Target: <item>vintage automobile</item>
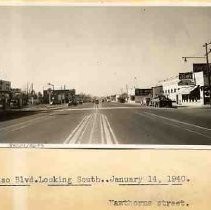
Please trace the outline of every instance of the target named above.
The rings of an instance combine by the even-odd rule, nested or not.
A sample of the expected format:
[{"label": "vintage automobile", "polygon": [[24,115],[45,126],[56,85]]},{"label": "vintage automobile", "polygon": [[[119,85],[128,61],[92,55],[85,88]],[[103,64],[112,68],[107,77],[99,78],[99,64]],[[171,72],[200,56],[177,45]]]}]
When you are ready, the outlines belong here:
[{"label": "vintage automobile", "polygon": [[78,101],[74,99],[72,100],[71,100],[68,102],[68,106],[77,106],[78,105]]},{"label": "vintage automobile", "polygon": [[10,102],[10,108],[15,109],[17,108],[21,108],[20,104],[18,100],[12,99]]},{"label": "vintage automobile", "polygon": [[154,107],[172,107],[172,100],[168,98],[163,95],[155,97],[151,100],[150,105]]}]

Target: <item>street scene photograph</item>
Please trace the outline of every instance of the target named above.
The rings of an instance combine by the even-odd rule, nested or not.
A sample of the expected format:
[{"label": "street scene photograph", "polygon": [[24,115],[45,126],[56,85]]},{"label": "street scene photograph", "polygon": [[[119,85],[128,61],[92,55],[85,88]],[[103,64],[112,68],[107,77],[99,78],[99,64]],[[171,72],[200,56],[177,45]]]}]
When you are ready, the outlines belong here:
[{"label": "street scene photograph", "polygon": [[211,7],[202,7],[120,6],[0,6],[0,143],[56,144],[143,145],[211,145],[211,18]]}]

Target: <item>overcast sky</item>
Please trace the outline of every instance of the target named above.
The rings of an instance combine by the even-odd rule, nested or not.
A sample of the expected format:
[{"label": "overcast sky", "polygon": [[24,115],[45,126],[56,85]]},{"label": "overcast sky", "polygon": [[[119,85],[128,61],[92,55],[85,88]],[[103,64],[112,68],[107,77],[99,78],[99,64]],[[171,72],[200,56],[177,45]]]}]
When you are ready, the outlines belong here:
[{"label": "overcast sky", "polygon": [[120,92],[121,88],[125,89],[126,85],[129,87],[135,85],[141,88],[154,86],[159,81],[178,74],[179,72],[192,71],[192,62],[204,62],[204,60],[191,60],[187,63],[183,63],[182,56],[200,56],[204,55],[204,48],[201,46],[206,42],[211,41],[211,8],[165,7],[46,7],[32,7],[0,7],[0,79],[8,80],[12,82],[12,87],[19,87],[25,89],[27,82],[33,82],[35,90],[41,90],[46,87],[49,81],[57,87],[64,85],[68,88],[76,88],[77,92],[83,92],[97,95],[114,94]]}]

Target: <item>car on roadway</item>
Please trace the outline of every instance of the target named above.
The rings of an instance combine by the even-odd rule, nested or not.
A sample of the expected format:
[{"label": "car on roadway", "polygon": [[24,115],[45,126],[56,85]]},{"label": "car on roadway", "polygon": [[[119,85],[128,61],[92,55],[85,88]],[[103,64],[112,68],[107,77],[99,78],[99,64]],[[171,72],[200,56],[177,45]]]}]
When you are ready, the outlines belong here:
[{"label": "car on roadway", "polygon": [[68,106],[77,106],[78,105],[78,101],[74,99],[72,100],[71,100],[68,102]]},{"label": "car on roadway", "polygon": [[156,107],[167,107],[171,108],[172,106],[172,100],[163,95],[159,95],[161,96],[157,96],[152,99],[150,103],[151,106]]},{"label": "car on roadway", "polygon": [[126,102],[125,98],[122,98],[122,97],[117,100],[121,103],[125,103]]}]

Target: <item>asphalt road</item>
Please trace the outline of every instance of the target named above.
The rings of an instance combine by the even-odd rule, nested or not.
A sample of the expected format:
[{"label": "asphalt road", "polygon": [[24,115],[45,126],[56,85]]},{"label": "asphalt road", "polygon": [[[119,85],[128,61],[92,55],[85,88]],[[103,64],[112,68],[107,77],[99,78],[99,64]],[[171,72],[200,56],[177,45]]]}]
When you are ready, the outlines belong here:
[{"label": "asphalt road", "polygon": [[91,104],[85,104],[70,108],[65,108],[57,110],[39,112],[24,115],[15,119],[5,120],[0,123],[0,143],[55,143],[59,144],[63,143],[68,144],[166,144],[211,145],[211,109],[187,108],[169,109],[165,108],[161,109],[145,108],[135,105],[115,103],[110,102],[97,105]]}]

